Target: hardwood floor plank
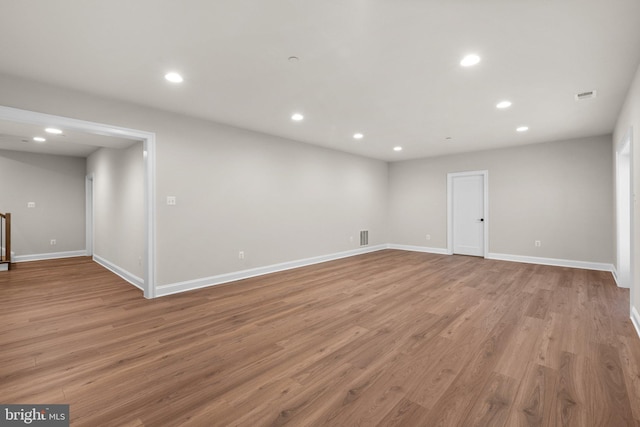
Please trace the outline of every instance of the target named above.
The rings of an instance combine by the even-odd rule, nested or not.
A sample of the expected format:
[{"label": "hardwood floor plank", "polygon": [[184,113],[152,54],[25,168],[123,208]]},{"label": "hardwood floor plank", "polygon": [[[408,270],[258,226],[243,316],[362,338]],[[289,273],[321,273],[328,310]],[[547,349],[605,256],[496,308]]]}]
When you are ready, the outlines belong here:
[{"label": "hardwood floor plank", "polygon": [[629,290],[617,288],[609,273],[464,257],[386,250],[151,300],[144,299],[140,291],[87,258],[19,263],[11,271],[0,273],[0,395],[3,403],[69,403],[72,426],[258,426],[281,425],[308,426],[533,426],[640,426],[640,342],[628,317]]},{"label": "hardwood floor plank", "polygon": [[530,363],[522,380],[506,423],[507,426],[523,426],[531,427],[536,426],[559,425],[565,425],[558,423],[552,422],[552,416],[557,396],[555,392],[557,388],[557,374],[555,370],[536,363]]},{"label": "hardwood floor plank", "polygon": [[562,355],[556,383],[556,398],[553,403],[555,408],[550,411],[550,417],[549,425],[566,426],[573,426],[578,427],[586,425],[590,421],[587,417],[586,406],[586,394],[580,387],[578,375],[584,371],[584,359],[565,351]]},{"label": "hardwood floor plank", "polygon": [[381,427],[390,427],[421,426],[426,425],[428,412],[420,405],[405,398],[402,398],[396,405],[376,426]]},{"label": "hardwood floor plank", "polygon": [[[593,358],[587,358],[587,368],[582,380],[587,393],[588,405],[588,420],[596,425],[631,425],[634,421],[626,388],[624,375],[617,349],[604,344],[600,344]],[[587,374],[594,377],[586,378]]]},{"label": "hardwood floor plank", "polygon": [[472,427],[472,426],[483,427],[500,427],[513,424],[505,424],[509,415],[509,410],[512,406],[515,399],[517,389],[518,381],[503,375],[494,372],[489,378],[480,393],[478,393],[475,403],[463,421],[461,425]]}]

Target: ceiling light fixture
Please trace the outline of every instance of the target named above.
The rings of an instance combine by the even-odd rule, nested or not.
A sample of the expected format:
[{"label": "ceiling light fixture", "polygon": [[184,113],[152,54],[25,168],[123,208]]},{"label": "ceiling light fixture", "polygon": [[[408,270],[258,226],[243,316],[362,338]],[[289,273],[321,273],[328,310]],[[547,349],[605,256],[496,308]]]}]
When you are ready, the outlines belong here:
[{"label": "ceiling light fixture", "polygon": [[298,113],[294,113],[291,117],[292,120],[296,121],[300,121],[304,119],[304,116],[302,114]]},{"label": "ceiling light fixture", "polygon": [[403,148],[401,146],[397,146],[392,149],[397,152],[402,151]]},{"label": "ceiling light fixture", "polygon": [[33,140],[37,142],[45,142],[46,140],[45,138],[41,137],[33,137]]},{"label": "ceiling light fixture", "polygon": [[288,61],[294,63],[299,61],[299,58],[295,56],[290,56],[288,59]]},{"label": "ceiling light fixture", "polygon": [[500,102],[495,106],[499,109],[505,109],[511,106],[513,104],[509,101],[505,100]]},{"label": "ceiling light fixture", "polygon": [[182,83],[184,79],[183,78],[181,75],[175,72],[169,72],[164,76],[167,81],[174,83]]},{"label": "ceiling light fixture", "polygon": [[359,140],[363,138],[365,136],[361,133],[355,133],[353,136],[353,138]]},{"label": "ceiling light fixture", "polygon": [[521,126],[516,129],[517,132],[525,132],[529,130],[528,126]]},{"label": "ceiling light fixture", "polygon": [[44,130],[48,133],[58,135],[62,134],[62,130],[55,128],[47,128]]},{"label": "ceiling light fixture", "polygon": [[460,62],[460,65],[464,67],[468,67],[476,65],[480,62],[481,58],[477,55],[473,54],[468,54],[470,55],[466,55]]}]

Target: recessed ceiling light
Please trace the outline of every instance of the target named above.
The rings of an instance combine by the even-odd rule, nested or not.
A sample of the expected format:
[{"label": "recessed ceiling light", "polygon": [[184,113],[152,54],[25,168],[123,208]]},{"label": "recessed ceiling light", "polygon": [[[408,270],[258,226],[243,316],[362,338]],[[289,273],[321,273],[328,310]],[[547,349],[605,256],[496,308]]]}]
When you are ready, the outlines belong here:
[{"label": "recessed ceiling light", "polygon": [[446,139],[444,140],[452,140],[452,137],[448,136],[444,138]]},{"label": "recessed ceiling light", "polygon": [[504,109],[509,107],[513,104],[509,101],[505,100],[500,102],[495,106],[500,109]]},{"label": "recessed ceiling light", "polygon": [[183,81],[183,77],[179,74],[175,72],[169,72],[164,76],[167,81],[174,83],[182,83]]},{"label": "recessed ceiling light", "polygon": [[288,61],[294,63],[299,61],[299,58],[295,56],[290,56],[288,59]]},{"label": "recessed ceiling light", "polygon": [[524,132],[528,131],[529,128],[526,126],[521,126],[516,129],[517,132]]},{"label": "recessed ceiling light", "polygon": [[33,140],[37,142],[45,142],[46,140],[45,138],[41,137],[34,137]]},{"label": "recessed ceiling light", "polygon": [[399,152],[397,151],[402,151],[403,148],[401,146],[397,146],[393,148],[393,150]]},{"label": "recessed ceiling light", "polygon": [[291,117],[292,120],[296,121],[300,121],[304,119],[304,116],[302,114],[298,113],[294,113]]},{"label": "recessed ceiling light", "polygon": [[46,128],[45,130],[47,133],[59,135],[60,134],[62,134],[62,130],[55,128]]},{"label": "recessed ceiling light", "polygon": [[473,54],[470,54],[466,56],[460,61],[460,65],[464,67],[468,67],[473,66],[479,63],[481,58],[477,55]]},{"label": "recessed ceiling light", "polygon": [[365,136],[361,133],[355,133],[353,136],[353,138],[358,140],[363,138]]}]

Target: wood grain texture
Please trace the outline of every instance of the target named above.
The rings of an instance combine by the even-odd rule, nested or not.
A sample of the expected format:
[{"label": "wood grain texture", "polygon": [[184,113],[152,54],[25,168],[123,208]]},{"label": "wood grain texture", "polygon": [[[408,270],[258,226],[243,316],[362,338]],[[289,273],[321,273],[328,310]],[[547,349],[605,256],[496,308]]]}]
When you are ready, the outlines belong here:
[{"label": "wood grain texture", "polygon": [[640,342],[628,318],[629,290],[617,288],[608,273],[480,259],[387,250],[152,300],[87,258],[22,263],[0,276],[0,402],[5,403],[70,403],[72,426],[509,426],[640,426]]}]

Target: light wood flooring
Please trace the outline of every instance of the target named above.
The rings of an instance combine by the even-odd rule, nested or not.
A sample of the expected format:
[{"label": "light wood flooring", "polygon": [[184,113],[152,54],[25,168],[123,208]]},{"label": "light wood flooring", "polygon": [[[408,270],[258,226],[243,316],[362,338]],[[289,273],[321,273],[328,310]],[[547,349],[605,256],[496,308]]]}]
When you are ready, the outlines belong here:
[{"label": "light wood flooring", "polygon": [[69,403],[73,426],[565,426],[640,426],[640,341],[629,319],[629,291],[616,287],[610,273],[495,261],[459,256],[445,256],[387,250],[148,301],[141,292],[86,258],[24,263],[7,273],[0,273],[0,403]]}]

